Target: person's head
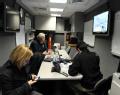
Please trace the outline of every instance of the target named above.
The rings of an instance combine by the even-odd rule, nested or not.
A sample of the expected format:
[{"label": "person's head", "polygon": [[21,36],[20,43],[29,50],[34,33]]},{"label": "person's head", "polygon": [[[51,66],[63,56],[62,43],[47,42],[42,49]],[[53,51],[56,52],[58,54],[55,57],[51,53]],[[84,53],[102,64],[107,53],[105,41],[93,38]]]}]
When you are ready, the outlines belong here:
[{"label": "person's head", "polygon": [[30,59],[33,54],[31,50],[30,51],[29,47],[23,44],[20,45],[18,45],[15,49],[14,48],[9,57],[9,60],[11,60],[13,64],[14,64],[20,69],[26,65]]},{"label": "person's head", "polygon": [[80,40],[77,44],[76,49],[79,51],[84,51],[82,52],[87,51],[88,51],[87,46],[87,44],[85,42],[81,41]]},{"label": "person's head", "polygon": [[37,38],[41,44],[45,42],[45,34],[43,33],[39,33],[37,36]]}]

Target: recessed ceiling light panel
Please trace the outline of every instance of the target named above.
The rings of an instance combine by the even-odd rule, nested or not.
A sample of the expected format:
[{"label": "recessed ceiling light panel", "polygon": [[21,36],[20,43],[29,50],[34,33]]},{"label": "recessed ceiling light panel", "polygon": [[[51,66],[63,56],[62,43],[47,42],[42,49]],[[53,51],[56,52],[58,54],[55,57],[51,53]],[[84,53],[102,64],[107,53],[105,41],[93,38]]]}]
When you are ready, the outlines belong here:
[{"label": "recessed ceiling light panel", "polygon": [[51,14],[51,16],[55,16],[60,17],[62,15],[60,14]]},{"label": "recessed ceiling light panel", "polygon": [[50,0],[51,3],[67,3],[67,0]]},{"label": "recessed ceiling light panel", "polygon": [[63,9],[57,8],[50,8],[50,11],[55,12],[63,12]]}]

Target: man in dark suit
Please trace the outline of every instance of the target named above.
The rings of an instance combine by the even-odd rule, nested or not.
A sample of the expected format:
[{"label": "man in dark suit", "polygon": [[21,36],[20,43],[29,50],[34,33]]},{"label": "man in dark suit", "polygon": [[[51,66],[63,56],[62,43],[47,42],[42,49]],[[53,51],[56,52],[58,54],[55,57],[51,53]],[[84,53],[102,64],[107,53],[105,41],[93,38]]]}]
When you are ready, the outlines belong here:
[{"label": "man in dark suit", "polygon": [[46,55],[47,53],[47,45],[45,41],[45,34],[43,33],[39,33],[37,36],[37,38],[33,40],[30,46],[31,50],[32,48],[33,53],[41,53]]},{"label": "man in dark suit", "polygon": [[74,57],[73,62],[73,64],[69,66],[69,70],[68,73],[73,76],[77,75],[79,73],[83,75],[83,78],[79,81],[81,85],[85,88],[90,89],[94,87],[95,85],[103,76],[100,71],[99,62],[100,61],[99,57],[96,53],[92,52],[90,52],[87,48],[87,44],[85,42],[81,41],[77,43],[76,49],[78,50],[78,54]]}]

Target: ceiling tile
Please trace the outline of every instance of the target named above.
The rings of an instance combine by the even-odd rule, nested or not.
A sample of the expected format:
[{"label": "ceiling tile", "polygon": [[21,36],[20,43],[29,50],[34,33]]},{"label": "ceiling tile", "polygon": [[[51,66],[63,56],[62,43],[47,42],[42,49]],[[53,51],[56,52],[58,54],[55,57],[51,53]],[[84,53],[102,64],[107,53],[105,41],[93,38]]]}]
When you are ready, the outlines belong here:
[{"label": "ceiling tile", "polygon": [[23,5],[24,4],[29,10],[31,10],[33,14],[37,15],[41,14],[46,15],[44,14],[50,15],[51,11],[50,13],[49,8],[62,8],[64,9],[63,13],[61,13],[63,17],[66,16],[64,17],[68,16],[67,17],[71,16],[74,12],[83,12],[87,10],[93,6],[101,0],[73,0],[75,1],[71,0],[68,0],[67,4],[54,3],[50,3],[49,0],[22,0],[18,0],[18,3],[21,1]]}]

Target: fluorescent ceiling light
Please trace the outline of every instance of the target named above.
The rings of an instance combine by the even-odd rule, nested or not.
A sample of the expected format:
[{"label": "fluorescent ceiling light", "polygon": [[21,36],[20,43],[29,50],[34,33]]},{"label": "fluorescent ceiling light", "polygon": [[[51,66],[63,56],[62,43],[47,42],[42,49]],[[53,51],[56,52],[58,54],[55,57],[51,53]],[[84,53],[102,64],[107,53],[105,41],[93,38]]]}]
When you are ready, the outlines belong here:
[{"label": "fluorescent ceiling light", "polygon": [[67,0],[50,0],[51,3],[67,3]]},{"label": "fluorescent ceiling light", "polygon": [[51,14],[51,16],[59,16],[60,18],[61,14]]},{"label": "fluorescent ceiling light", "polygon": [[50,8],[50,11],[55,12],[63,12],[63,9],[57,8]]}]

